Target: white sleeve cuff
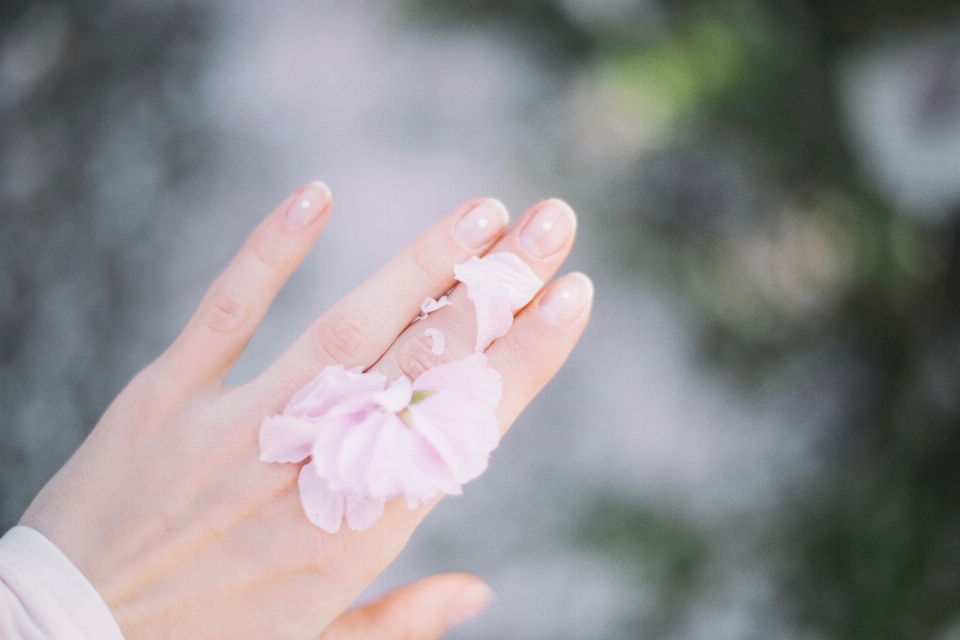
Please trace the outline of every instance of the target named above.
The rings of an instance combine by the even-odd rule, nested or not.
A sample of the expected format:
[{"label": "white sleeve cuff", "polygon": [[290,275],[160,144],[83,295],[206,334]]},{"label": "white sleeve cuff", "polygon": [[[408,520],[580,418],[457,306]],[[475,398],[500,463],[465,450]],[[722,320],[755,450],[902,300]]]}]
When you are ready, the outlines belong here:
[{"label": "white sleeve cuff", "polygon": [[106,604],[96,589],[73,563],[47,538],[32,528],[17,525],[0,538],[0,631],[10,633],[12,638],[62,640],[124,640],[120,628]]}]

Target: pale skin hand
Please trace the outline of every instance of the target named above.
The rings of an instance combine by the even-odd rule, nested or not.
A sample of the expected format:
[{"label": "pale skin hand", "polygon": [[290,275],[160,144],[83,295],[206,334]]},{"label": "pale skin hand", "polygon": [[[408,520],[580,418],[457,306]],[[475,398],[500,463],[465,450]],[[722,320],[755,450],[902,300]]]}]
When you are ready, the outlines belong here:
[{"label": "pale skin hand", "polygon": [[[161,357],[136,376],[110,406],[85,443],[34,500],[20,522],[44,533],[83,571],[105,599],[128,640],[151,638],[431,639],[484,606],[491,592],[479,579],[463,574],[440,574],[411,584],[376,602],[344,612],[367,585],[394,559],[433,504],[409,511],[401,499],[389,503],[380,522],[361,534],[344,527],[333,536],[312,525],[303,513],[297,489],[299,465],[262,463],[258,458],[258,430],[264,416],[280,412],[293,393],[329,364],[373,368],[392,380],[402,374],[414,378],[424,369],[471,353],[477,332],[474,311],[461,285],[450,294],[453,304],[410,326],[424,298],[438,298],[454,285],[453,266],[475,255],[508,250],[519,256],[545,281],[552,277],[572,247],[576,221],[568,205],[553,199],[530,208],[508,232],[506,210],[493,199],[467,201],[416,240],[375,275],[328,310],[262,375],[240,388],[222,383],[280,288],[304,258],[329,218],[333,203],[327,188],[314,182],[293,194],[262,222],[208,292],[181,335]],[[593,293],[588,279],[576,273],[554,281],[518,314],[510,332],[487,348],[488,363],[503,376],[503,396],[497,414],[503,432],[560,367],[587,322]],[[443,356],[432,355],[425,328],[438,327],[447,338]]]}]

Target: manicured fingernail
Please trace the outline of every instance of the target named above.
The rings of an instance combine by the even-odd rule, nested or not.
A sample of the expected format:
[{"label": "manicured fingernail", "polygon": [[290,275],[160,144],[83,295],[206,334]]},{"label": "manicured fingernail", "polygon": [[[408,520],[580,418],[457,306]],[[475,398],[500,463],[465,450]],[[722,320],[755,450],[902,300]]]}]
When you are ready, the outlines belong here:
[{"label": "manicured fingernail", "polygon": [[487,245],[501,233],[509,221],[509,215],[504,205],[495,199],[485,199],[479,203],[459,220],[456,224],[454,230],[457,239],[466,247],[470,249],[480,249]]},{"label": "manicured fingernail", "polygon": [[579,318],[594,296],[594,289],[592,281],[585,275],[581,273],[572,273],[561,278],[554,282],[540,299],[538,305],[541,315],[550,322],[557,325],[565,325]]},{"label": "manicured fingernail", "polygon": [[291,226],[297,229],[305,229],[316,221],[329,204],[332,198],[329,188],[323,182],[315,181],[304,187],[286,211],[286,219]]},{"label": "manicured fingernail", "polygon": [[541,205],[533,217],[529,220],[521,231],[519,239],[521,244],[528,253],[537,258],[546,258],[551,256],[555,253],[566,243],[576,226],[576,217],[571,207],[563,201],[558,199],[550,199]]},{"label": "manicured fingernail", "polygon": [[492,598],[493,593],[489,586],[483,583],[475,583],[465,588],[451,600],[447,606],[447,617],[449,626],[454,626],[463,622],[475,615],[485,608]]}]

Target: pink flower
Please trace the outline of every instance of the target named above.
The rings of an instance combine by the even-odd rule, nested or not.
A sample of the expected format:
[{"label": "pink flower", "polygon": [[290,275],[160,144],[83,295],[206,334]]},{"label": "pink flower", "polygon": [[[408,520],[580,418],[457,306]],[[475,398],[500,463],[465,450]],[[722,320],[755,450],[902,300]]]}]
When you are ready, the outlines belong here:
[{"label": "pink flower", "polygon": [[487,365],[484,354],[474,354],[463,359],[437,366],[423,373],[413,383],[402,377],[385,388],[386,377],[374,372],[347,371],[341,366],[328,367],[296,394],[281,415],[265,418],[260,431],[261,460],[268,462],[300,462],[310,457],[299,473],[299,489],[304,510],[312,522],[332,534],[338,531],[345,516],[349,527],[359,532],[377,523],[386,501],[403,495],[410,509],[443,493],[460,494],[462,485],[485,471],[491,451],[499,444],[500,430],[494,413],[501,397],[501,376]]},{"label": "pink flower", "polygon": [[478,331],[475,351],[482,352],[496,339],[506,334],[513,322],[513,312],[523,307],[532,299],[543,283],[526,263],[512,253],[487,254],[482,260],[472,256],[467,262],[454,266],[455,278],[466,285],[468,298],[473,302],[477,316]]}]

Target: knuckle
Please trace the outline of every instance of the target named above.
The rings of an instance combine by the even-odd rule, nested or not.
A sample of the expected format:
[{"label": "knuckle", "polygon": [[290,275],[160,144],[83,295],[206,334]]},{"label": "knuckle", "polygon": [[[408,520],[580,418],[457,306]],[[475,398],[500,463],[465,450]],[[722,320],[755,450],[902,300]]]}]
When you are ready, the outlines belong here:
[{"label": "knuckle", "polygon": [[342,524],[340,531],[333,535],[317,530],[316,535],[317,551],[311,554],[306,560],[306,569],[311,572],[320,573],[327,573],[348,574],[356,570],[354,566],[357,547],[357,538],[355,533]]},{"label": "knuckle", "polygon": [[284,267],[287,250],[286,244],[280,235],[266,228],[260,227],[250,238],[247,244],[247,248],[252,259],[270,271],[284,271]]},{"label": "knuckle", "polygon": [[450,262],[446,260],[438,260],[437,252],[419,251],[413,251],[411,262],[423,276],[425,282],[433,284],[450,280],[452,276],[452,270],[450,266]]},{"label": "knuckle", "polygon": [[319,353],[333,362],[342,364],[346,366],[354,366],[372,348],[373,342],[363,324],[359,319],[346,315],[341,315],[319,324],[315,333]]},{"label": "knuckle", "polygon": [[538,389],[544,386],[552,376],[553,371],[548,363],[552,362],[552,358],[545,357],[542,343],[535,340],[518,339],[514,336],[507,344],[507,352],[514,368],[518,371],[523,372],[523,377]]},{"label": "knuckle", "polygon": [[385,631],[389,629],[391,640],[418,640],[424,637],[410,611],[410,603],[406,602],[403,598],[387,596],[388,600],[383,603],[383,610],[371,620],[371,626],[380,625]]},{"label": "knuckle", "polygon": [[250,314],[250,306],[246,296],[239,290],[229,287],[225,287],[215,292],[206,304],[200,318],[202,324],[216,333],[225,334],[234,334],[244,325]]},{"label": "knuckle", "polygon": [[422,331],[415,331],[400,344],[394,359],[393,373],[400,374],[414,380],[426,370],[454,359],[449,348],[445,350],[443,354],[437,355],[431,351],[432,339],[424,335]]},{"label": "knuckle", "polygon": [[99,424],[104,425],[111,430],[115,429],[129,437],[133,441],[137,441],[156,430],[175,409],[175,403],[171,401],[170,377],[160,375],[155,362],[134,377],[112,405],[108,408]]}]

